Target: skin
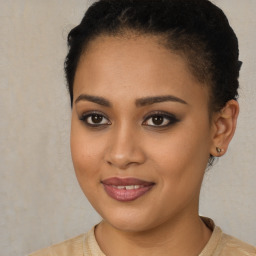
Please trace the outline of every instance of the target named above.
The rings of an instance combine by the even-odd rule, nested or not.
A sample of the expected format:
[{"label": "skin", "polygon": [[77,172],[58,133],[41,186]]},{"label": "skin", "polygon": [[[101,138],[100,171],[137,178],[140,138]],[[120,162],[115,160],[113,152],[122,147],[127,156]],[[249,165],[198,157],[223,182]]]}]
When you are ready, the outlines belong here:
[{"label": "skin", "polygon": [[[80,60],[75,76],[71,131],[71,149],[73,162],[77,178],[85,195],[104,220],[95,229],[96,238],[103,252],[107,255],[166,255],[171,252],[175,255],[198,255],[209,240],[211,232],[200,219],[198,215],[199,194],[209,155],[221,156],[225,152],[234,133],[238,111],[237,101],[230,101],[222,111],[213,114],[210,120],[208,111],[209,95],[207,86],[200,84],[192,74],[183,58],[159,45],[156,38],[146,36],[121,38],[103,36],[95,39],[89,45]],[[135,200],[127,202],[120,202],[110,197],[105,191],[101,181],[112,177],[126,178],[131,177],[155,183],[153,188],[147,193]],[[138,104],[138,101],[147,97],[163,96],[172,95],[181,101],[167,101],[150,104]],[[99,126],[89,126],[92,111],[104,116]],[[156,125],[152,120],[152,113],[161,117],[168,126]],[[81,95],[102,97],[110,106],[103,106],[102,102],[92,102],[92,98],[82,97]],[[171,114],[171,121],[163,115],[162,112]],[[219,153],[215,152],[217,146],[223,150]]]}]

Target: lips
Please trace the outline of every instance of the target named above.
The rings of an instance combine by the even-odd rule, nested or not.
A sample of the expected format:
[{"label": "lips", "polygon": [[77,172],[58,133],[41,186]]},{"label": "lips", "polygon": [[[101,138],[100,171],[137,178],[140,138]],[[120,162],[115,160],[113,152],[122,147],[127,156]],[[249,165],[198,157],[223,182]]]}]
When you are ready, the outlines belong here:
[{"label": "lips", "polygon": [[124,202],[136,200],[138,198],[142,196],[146,193],[151,190],[151,188],[155,185],[154,183],[141,180],[134,178],[120,178],[114,177],[102,181],[101,183],[102,183],[107,194],[112,198],[118,201],[120,201]]}]

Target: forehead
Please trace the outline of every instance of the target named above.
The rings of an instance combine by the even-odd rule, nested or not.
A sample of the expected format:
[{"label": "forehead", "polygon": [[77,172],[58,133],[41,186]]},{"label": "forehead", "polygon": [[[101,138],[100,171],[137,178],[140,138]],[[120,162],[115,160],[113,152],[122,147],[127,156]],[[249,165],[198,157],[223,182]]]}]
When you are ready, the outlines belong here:
[{"label": "forehead", "polygon": [[201,97],[208,98],[208,93],[205,89],[206,87],[199,82],[190,71],[187,63],[183,57],[176,53],[162,46],[160,37],[146,36],[135,36],[119,37],[101,36],[90,42],[81,58],[76,72],[74,86],[74,96],[84,92],[99,95],[106,97],[114,93],[121,96],[128,95],[141,97],[170,93],[188,98],[193,94],[201,94]]}]

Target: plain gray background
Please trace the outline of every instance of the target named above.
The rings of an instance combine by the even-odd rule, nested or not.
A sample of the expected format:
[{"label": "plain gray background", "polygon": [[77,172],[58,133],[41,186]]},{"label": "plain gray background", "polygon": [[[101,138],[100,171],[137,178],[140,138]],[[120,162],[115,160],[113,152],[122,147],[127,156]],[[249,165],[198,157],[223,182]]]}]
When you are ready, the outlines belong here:
[{"label": "plain gray background", "polygon": [[[90,2],[85,0],[14,0],[10,1],[0,0],[0,118],[0,183],[0,241],[1,255],[8,256],[24,255],[28,253],[87,231],[100,219],[91,207],[80,190],[73,171],[69,148],[70,110],[63,72],[63,63],[66,52],[66,37],[69,30],[80,21]],[[224,10],[238,36],[240,43],[240,59],[244,62],[240,80],[241,85],[240,98],[241,111],[236,135],[227,154],[206,174],[201,197],[200,214],[213,218],[225,231],[256,246],[256,174],[255,169],[256,159],[255,155],[256,141],[255,135],[256,123],[256,74],[255,70],[256,48],[256,20],[255,16],[256,0],[214,0]]]}]

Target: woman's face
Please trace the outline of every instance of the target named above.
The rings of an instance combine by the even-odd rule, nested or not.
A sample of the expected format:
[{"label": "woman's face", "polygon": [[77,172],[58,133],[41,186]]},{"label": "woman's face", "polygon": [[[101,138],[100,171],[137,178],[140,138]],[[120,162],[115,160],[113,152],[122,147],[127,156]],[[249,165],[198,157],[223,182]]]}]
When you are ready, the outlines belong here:
[{"label": "woman's face", "polygon": [[71,144],[72,157],[77,178],[83,191],[93,206],[106,221],[116,228],[128,231],[140,231],[150,229],[171,222],[177,217],[197,215],[200,188],[212,144],[212,131],[209,119],[208,104],[208,92],[206,86],[200,84],[191,73],[182,57],[173,53],[159,45],[155,38],[142,36],[132,38],[100,37],[91,42],[81,59],[76,72],[74,84],[74,101],[72,115]]}]

